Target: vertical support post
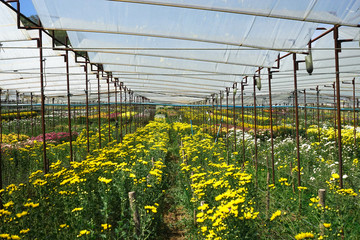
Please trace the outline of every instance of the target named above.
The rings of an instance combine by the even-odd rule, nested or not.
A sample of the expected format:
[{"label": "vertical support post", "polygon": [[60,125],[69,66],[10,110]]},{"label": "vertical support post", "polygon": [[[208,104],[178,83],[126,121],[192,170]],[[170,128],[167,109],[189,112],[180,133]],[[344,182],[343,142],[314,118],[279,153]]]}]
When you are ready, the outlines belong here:
[{"label": "vertical support post", "polygon": [[320,106],[319,101],[319,86],[316,86],[317,98],[317,118],[318,134],[318,139],[320,143],[321,140],[320,136],[321,138],[320,125],[320,113],[319,104]]},{"label": "vertical support post", "polygon": [[54,107],[55,102],[55,98],[52,98],[52,119],[53,131],[55,131],[55,105]]},{"label": "vertical support post", "polygon": [[273,128],[273,124],[272,105],[272,97],[271,86],[272,74],[270,70],[270,68],[268,68],[268,83],[269,97],[269,101],[270,125],[271,143],[271,155],[272,173],[272,183],[275,184],[275,172],[274,155],[274,149]]},{"label": "vertical support post", "polygon": [[125,86],[124,90],[125,104],[125,135],[128,133],[127,128],[128,126],[127,125],[128,121],[127,116],[128,118],[127,114],[127,110],[128,106],[127,101],[127,89]]},{"label": "vertical support post", "polygon": [[140,119],[141,113],[140,108],[141,104],[139,103],[141,103],[140,96],[135,96],[135,100],[136,112],[137,112],[136,117],[136,128],[137,130],[140,126]]},{"label": "vertical support post", "polygon": [[236,90],[237,86],[237,83],[234,83],[233,86],[233,119],[234,135],[234,150],[236,153],[236,123],[235,119],[236,115],[235,109],[236,111],[235,104],[235,97],[237,89]]},{"label": "vertical support post", "polygon": [[305,129],[305,134],[306,136],[307,124],[307,108],[306,93],[306,89],[303,90],[304,92],[303,91],[304,95],[304,111],[305,123],[305,127],[304,125]]},{"label": "vertical support post", "polygon": [[226,125],[227,126],[226,139],[227,150],[229,149],[228,140],[229,128],[228,123],[229,125],[228,121],[229,115],[229,106],[228,101],[229,93],[229,89],[230,88],[226,87],[226,105],[227,103],[226,110],[226,114],[227,118]]},{"label": "vertical support post", "polygon": [[116,78],[114,83],[115,95],[115,119],[116,135],[116,139],[117,143],[119,142],[119,138],[118,129],[119,126],[118,121],[118,109],[117,94],[117,85],[118,83]]},{"label": "vertical support post", "polygon": [[73,112],[72,119],[74,119],[74,129],[76,133],[76,126],[75,122],[76,116],[76,107],[77,109],[76,105],[71,105],[72,107]]},{"label": "vertical support post", "polygon": [[[66,64],[66,70],[67,88],[67,98],[68,116],[68,121],[69,135],[70,141],[69,139],[70,149],[70,162],[74,161],[73,160],[73,154],[72,141],[72,137],[71,118],[71,107],[70,96],[71,96],[70,91],[70,87],[69,68],[69,57],[68,50],[65,50],[65,54],[66,54],[65,58]],[[67,44],[67,38],[66,40],[66,46]]]},{"label": "vertical support post", "polygon": [[41,95],[41,123],[42,127],[43,147],[43,156],[44,172],[45,174],[49,172],[49,166],[46,154],[46,144],[45,131],[46,133],[45,124],[45,104],[44,85],[44,78],[43,63],[43,59],[42,40],[42,31],[43,30],[39,29],[39,38],[38,43],[40,59],[40,75]]},{"label": "vertical support post", "polygon": [[298,170],[297,173],[298,177],[298,186],[301,186],[301,169],[300,158],[299,139],[299,121],[298,114],[299,116],[298,107],[298,98],[297,79],[297,69],[298,67],[296,59],[296,53],[293,53],[293,63],[294,83],[294,91],[295,111],[295,117],[296,137],[296,144],[297,148],[296,152],[297,156],[297,166]]},{"label": "vertical support post", "polygon": [[[223,95],[223,91],[221,91],[219,92],[220,104],[220,121],[219,125],[223,124],[221,122],[223,118],[222,105],[222,101],[224,96]],[[221,133],[221,128],[220,131]]]},{"label": "vertical support post", "polygon": [[99,143],[99,148],[101,148],[101,114],[100,97],[100,77],[99,70],[98,68],[97,75],[97,81],[98,85],[97,83],[98,97],[98,127]]},{"label": "vertical support post", "polygon": [[85,87],[86,87],[85,91],[86,99],[86,123],[87,141],[87,151],[88,155],[90,151],[89,132],[89,100],[88,83],[89,83],[88,76],[88,61],[86,58],[85,65],[85,80],[86,82]]},{"label": "vertical support post", "polygon": [[333,109],[334,115],[334,125],[335,141],[335,146],[337,146],[337,132],[336,127],[337,121],[336,116],[337,118],[336,109],[336,88],[335,81],[332,85],[333,89],[333,103],[334,111]]},{"label": "vertical support post", "polygon": [[339,174],[340,178],[339,180],[339,184],[340,188],[343,188],[343,165],[342,156],[341,127],[341,119],[340,98],[340,82],[339,61],[339,54],[341,46],[340,42],[338,40],[338,26],[334,26],[333,35],[334,33],[334,38],[335,58],[335,64],[336,84],[337,105],[337,106],[338,134],[338,150]]},{"label": "vertical support post", "polygon": [[[319,204],[321,205],[322,209],[326,210],[325,209],[325,207],[326,189],[320,189],[318,190]],[[323,226],[324,220],[324,214],[322,211],[322,214],[320,224],[320,233],[322,237],[324,234],[324,224]]]},{"label": "vertical support post", "polygon": [[216,103],[215,108],[215,129],[217,129],[218,121],[218,106],[219,108],[218,103],[219,105],[218,99],[219,97],[216,93],[215,105]]},{"label": "vertical support post", "polygon": [[145,97],[142,97],[142,125],[146,124],[145,123],[145,108],[146,110],[145,106],[144,101],[145,103]]},{"label": "vertical support post", "polygon": [[353,118],[354,134],[354,145],[357,150],[356,139],[356,119],[355,104],[356,99],[355,96],[355,79],[354,77],[352,81],[353,91]]},{"label": "vertical support post", "polygon": [[[9,94],[9,90],[7,90],[7,94],[5,95],[7,95],[6,99],[6,103],[9,104]],[[8,125],[8,131],[10,134],[11,131],[11,127],[10,129],[11,125],[9,123]],[[11,112],[10,109],[9,105],[7,107],[7,113],[10,113]]]},{"label": "vertical support post", "polygon": [[254,133],[255,151],[255,165],[256,173],[258,168],[257,163],[258,159],[257,152],[257,112],[256,105],[257,107],[256,98],[256,78],[254,74],[253,79],[253,94],[254,112]]},{"label": "vertical support post", "polygon": [[34,136],[34,120],[32,112],[33,112],[33,94],[31,91],[30,96],[30,109],[31,113],[30,117],[31,131],[31,136]]},{"label": "vertical support post", "polygon": [[132,133],[132,120],[133,122],[132,115],[133,108],[132,105],[132,98],[133,96],[131,91],[129,89],[128,93],[129,105],[129,114],[130,112],[129,119],[129,133]]},{"label": "vertical support post", "polygon": [[[2,178],[3,180],[2,173],[2,135],[3,131],[2,124],[2,101],[1,96],[2,98],[2,89],[0,89],[0,189],[3,189],[3,185]],[[0,209],[4,208],[3,207],[2,200],[2,192],[0,192]]]},{"label": "vertical support post", "polygon": [[242,81],[241,84],[241,103],[242,125],[242,151],[243,161],[242,165],[243,169],[245,165],[245,131],[244,114],[244,97],[243,99],[244,91],[244,86]]},{"label": "vertical support post", "polygon": [[215,119],[216,121],[215,116],[215,94],[213,94],[212,97],[212,113],[213,123],[212,121],[213,129],[213,133],[215,139],[216,137],[216,130]]},{"label": "vertical support post", "polygon": [[119,90],[120,92],[120,142],[122,142],[123,134],[123,101],[122,96],[123,82],[120,82]]},{"label": "vertical support post", "polygon": [[20,92],[16,91],[16,103],[17,119],[16,125],[17,131],[17,137],[19,140],[20,132],[20,117],[19,106],[18,102],[19,104],[19,93]]},{"label": "vertical support post", "polygon": [[108,141],[110,144],[111,138],[111,129],[110,114],[110,85],[109,74],[107,74],[107,89],[108,95],[107,93],[108,97]]}]

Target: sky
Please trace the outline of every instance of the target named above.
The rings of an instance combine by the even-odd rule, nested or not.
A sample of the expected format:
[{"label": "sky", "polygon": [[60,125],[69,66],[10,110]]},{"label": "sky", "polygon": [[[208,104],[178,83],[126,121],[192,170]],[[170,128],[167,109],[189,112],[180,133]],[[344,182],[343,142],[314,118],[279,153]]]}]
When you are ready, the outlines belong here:
[{"label": "sky", "polygon": [[[35,9],[32,3],[32,0],[20,0],[20,9],[21,13],[28,17],[32,15],[36,15],[37,14]],[[15,7],[17,5],[14,3],[11,4]]]}]

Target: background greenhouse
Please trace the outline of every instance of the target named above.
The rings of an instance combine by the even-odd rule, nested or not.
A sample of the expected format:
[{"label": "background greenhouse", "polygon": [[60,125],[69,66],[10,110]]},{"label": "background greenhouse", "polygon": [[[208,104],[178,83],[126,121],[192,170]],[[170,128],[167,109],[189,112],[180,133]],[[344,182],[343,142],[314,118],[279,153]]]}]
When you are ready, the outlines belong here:
[{"label": "background greenhouse", "polygon": [[360,239],[360,203],[360,129],[359,124],[360,80],[360,0],[333,1],[329,0],[304,1],[286,0],[211,0],[86,0],[0,0],[0,239],[256,239]]}]

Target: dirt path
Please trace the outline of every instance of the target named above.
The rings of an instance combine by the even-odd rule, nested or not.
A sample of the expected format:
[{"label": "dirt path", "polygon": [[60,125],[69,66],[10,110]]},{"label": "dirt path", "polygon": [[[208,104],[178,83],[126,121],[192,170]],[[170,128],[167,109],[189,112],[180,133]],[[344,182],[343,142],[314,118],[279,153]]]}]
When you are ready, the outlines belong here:
[{"label": "dirt path", "polygon": [[170,153],[167,157],[167,163],[169,172],[168,173],[168,188],[166,191],[163,213],[164,226],[161,239],[174,240],[181,240],[185,239],[186,230],[185,221],[186,215],[184,210],[180,205],[179,207],[179,202],[176,198],[176,192],[179,187],[177,184],[177,178],[178,172],[176,167],[179,163],[178,164],[179,159],[178,155],[174,154],[169,151]]}]

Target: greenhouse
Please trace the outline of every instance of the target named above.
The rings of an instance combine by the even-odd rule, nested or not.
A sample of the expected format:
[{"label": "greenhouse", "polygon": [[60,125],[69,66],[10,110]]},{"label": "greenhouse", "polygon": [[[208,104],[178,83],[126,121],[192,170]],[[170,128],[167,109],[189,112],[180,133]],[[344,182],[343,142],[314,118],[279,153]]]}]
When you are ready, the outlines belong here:
[{"label": "greenhouse", "polygon": [[360,126],[360,0],[309,0],[305,1],[285,0],[196,0],[0,0],[0,239],[268,239],[360,239]]}]

